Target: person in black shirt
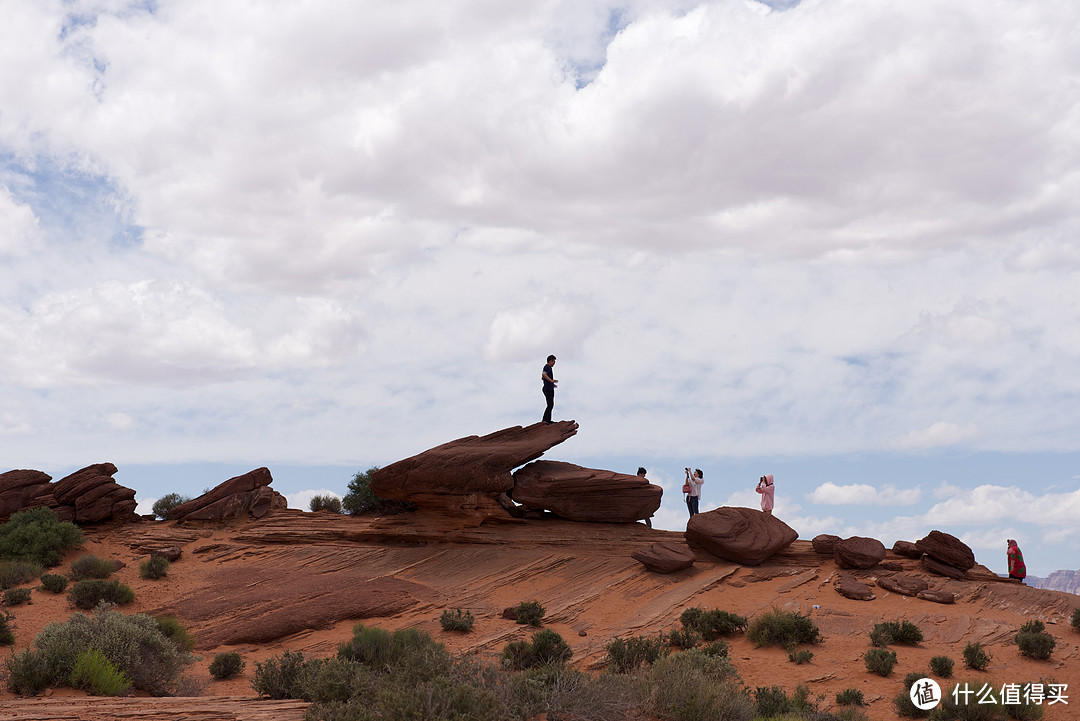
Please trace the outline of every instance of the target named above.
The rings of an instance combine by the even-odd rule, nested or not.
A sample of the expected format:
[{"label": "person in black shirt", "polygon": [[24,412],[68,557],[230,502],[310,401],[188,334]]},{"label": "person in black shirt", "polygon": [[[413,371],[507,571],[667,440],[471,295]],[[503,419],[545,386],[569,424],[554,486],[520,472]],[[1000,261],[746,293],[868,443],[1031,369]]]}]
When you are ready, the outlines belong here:
[{"label": "person in black shirt", "polygon": [[543,421],[546,425],[552,423],[551,417],[554,403],[554,394],[558,381],[553,378],[553,368],[557,358],[553,355],[548,355],[546,364],[543,368],[541,377],[543,382],[543,393],[546,399],[546,409],[543,416]]}]

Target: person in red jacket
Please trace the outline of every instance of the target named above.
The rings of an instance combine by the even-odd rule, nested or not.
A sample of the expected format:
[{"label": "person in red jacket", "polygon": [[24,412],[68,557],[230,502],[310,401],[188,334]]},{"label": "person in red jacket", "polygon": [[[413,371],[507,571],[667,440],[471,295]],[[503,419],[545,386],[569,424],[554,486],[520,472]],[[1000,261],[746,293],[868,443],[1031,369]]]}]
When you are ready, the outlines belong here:
[{"label": "person in red jacket", "polygon": [[1022,553],[1019,548],[1016,541],[1012,539],[1008,539],[1007,544],[1007,553],[1009,577],[1023,582],[1026,576],[1026,567],[1024,562]]}]

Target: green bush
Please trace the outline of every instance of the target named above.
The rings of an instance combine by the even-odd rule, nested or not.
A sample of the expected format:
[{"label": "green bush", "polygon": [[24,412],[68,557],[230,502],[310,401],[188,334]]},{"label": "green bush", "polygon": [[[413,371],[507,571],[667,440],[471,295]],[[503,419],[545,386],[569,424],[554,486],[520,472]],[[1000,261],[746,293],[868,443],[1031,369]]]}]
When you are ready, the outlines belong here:
[{"label": "green bush", "polygon": [[692,648],[696,646],[700,639],[695,628],[681,628],[671,630],[666,637],[669,645],[674,648],[684,650]]},{"label": "green bush", "polygon": [[704,645],[700,650],[707,656],[726,659],[730,654],[730,645],[723,639],[718,639]]},{"label": "green bush", "polygon": [[96,696],[116,696],[125,692],[132,686],[132,679],[108,660],[102,652],[96,649],[87,649],[80,652],[76,658],[70,678],[70,685],[76,688],[83,689]]},{"label": "green bush", "polygon": [[644,666],[650,666],[659,658],[667,652],[667,648],[661,638],[655,637],[638,636],[625,639],[615,638],[606,645],[608,671],[619,674],[631,673]]},{"label": "green bush", "polygon": [[111,664],[130,677],[135,688],[153,695],[171,695],[179,689],[184,668],[193,659],[161,634],[155,621],[145,614],[126,615],[105,604],[96,608],[92,614],[75,613],[66,622],[49,624],[35,639],[36,651],[30,652],[33,657],[22,659],[16,664],[21,675],[16,685],[30,689],[39,683],[43,667],[47,684],[60,686],[69,683],[79,653],[92,648],[100,651]]},{"label": "green bush", "polygon": [[816,712],[818,707],[810,700],[809,688],[804,685],[799,685],[790,699],[783,688],[778,686],[766,687],[758,687],[754,693],[754,699],[758,714],[765,718],[772,718],[788,714],[804,715]]},{"label": "green bush", "polygon": [[209,666],[209,671],[212,677],[218,680],[224,680],[233,678],[241,674],[245,666],[245,662],[239,653],[233,652],[224,652],[216,655]]},{"label": "green bush", "polygon": [[176,493],[171,493],[162,497],[155,501],[152,507],[152,511],[153,515],[162,520],[170,520],[170,514],[176,507],[192,499],[182,496]]},{"label": "green bush", "polygon": [[691,607],[685,609],[680,616],[680,622],[683,628],[696,630],[698,622],[704,612],[700,607]]},{"label": "green bush", "polygon": [[991,657],[980,643],[975,642],[967,644],[962,653],[966,666],[971,669],[981,671],[986,669],[989,665]]},{"label": "green bush", "polygon": [[42,566],[36,562],[20,561],[2,561],[0,565],[0,590],[4,590],[24,584],[40,576],[42,572]]},{"label": "green bush", "polygon": [[103,579],[107,578],[118,569],[117,563],[112,560],[100,558],[92,554],[83,556],[72,562],[69,573],[70,578],[75,581],[90,579]]},{"label": "green bush", "polygon": [[1072,611],[1070,618],[1070,624],[1073,629],[1080,631],[1080,606]]},{"label": "green bush", "polygon": [[[999,704],[979,703],[977,692],[982,688],[983,683],[967,681],[955,684],[947,690],[943,688],[941,703],[931,713],[929,718],[933,721],[1003,721],[1008,718],[1008,712]],[[954,695],[953,688],[966,684],[967,688],[973,692],[967,697],[962,693]]]},{"label": "green bush", "polygon": [[89,579],[76,582],[68,592],[68,599],[77,608],[90,610],[94,608],[103,601],[118,605],[123,605],[134,601],[135,596],[133,591],[130,587],[115,580]]},{"label": "green bush", "polygon": [[314,512],[325,510],[337,514],[342,514],[342,503],[341,499],[334,495],[330,494],[324,495],[316,495],[312,497],[309,503],[309,511]]},{"label": "green bush", "polygon": [[836,702],[838,705],[851,706],[862,706],[866,705],[862,691],[854,688],[847,688],[836,694]]},{"label": "green bush", "polygon": [[448,610],[444,610],[440,617],[440,625],[444,631],[454,631],[467,633],[473,629],[475,619],[469,611],[462,612],[459,607],[453,611]]},{"label": "green bush", "polygon": [[251,686],[258,694],[275,700],[288,699],[306,699],[305,688],[307,680],[315,674],[322,662],[315,660],[306,660],[302,652],[294,652],[286,650],[282,657],[272,657],[263,662],[255,662],[255,671]]},{"label": "green bush", "polygon": [[910,645],[915,645],[923,641],[923,636],[921,630],[911,622],[906,620],[899,622],[885,622],[876,624],[870,634],[871,643],[875,646],[884,647],[894,643]]},{"label": "green bush", "polygon": [[31,597],[31,590],[28,588],[9,588],[3,592],[3,605],[8,606],[14,606],[23,604],[29,602]]},{"label": "green bush", "polygon": [[11,622],[14,618],[7,610],[0,613],[0,646],[6,645],[10,646],[14,645],[15,639],[14,631],[11,627]]},{"label": "green bush", "polygon": [[12,514],[8,521],[0,526],[0,559],[28,561],[49,568],[59,565],[67,549],[81,545],[83,538],[82,532],[72,523],[59,521],[51,509],[42,507]]},{"label": "green bush", "polygon": [[1034,619],[1023,624],[1017,633],[1041,633],[1045,632],[1045,625],[1041,620]]},{"label": "green bush", "polygon": [[699,721],[703,719],[723,719],[727,721],[749,721],[757,715],[754,702],[734,681],[736,675],[733,667],[725,661],[707,656],[696,649],[670,654],[657,660],[648,671],[645,678],[647,698],[645,710],[659,718],[674,721]]},{"label": "green bush", "polygon": [[451,656],[444,646],[436,641],[427,633],[411,628],[401,629],[391,633],[383,629],[356,624],[352,639],[338,646],[337,657],[342,660],[357,662],[379,673],[388,672],[405,673],[417,679],[428,680],[448,674],[453,665]]},{"label": "green bush", "polygon": [[896,653],[883,648],[876,647],[868,650],[864,655],[864,660],[867,670],[884,677],[890,674],[897,660]]},{"label": "green bush", "polygon": [[380,469],[377,465],[363,472],[357,472],[348,485],[348,491],[342,501],[343,510],[350,515],[385,515],[401,513],[411,508],[411,504],[405,501],[386,499],[377,496],[371,491],[370,484],[372,474]]},{"label": "green bush", "polygon": [[1056,642],[1052,635],[1044,632],[1020,632],[1013,639],[1018,646],[1021,654],[1026,657],[1038,660],[1046,660],[1050,658]]},{"label": "green bush", "polygon": [[954,663],[952,659],[944,655],[940,655],[931,658],[929,664],[930,669],[933,674],[942,678],[950,678],[953,673]]},{"label": "green bush", "polygon": [[758,647],[776,645],[792,651],[800,643],[818,643],[822,640],[819,630],[810,618],[797,612],[781,611],[775,607],[757,616],[747,626],[746,637]]},{"label": "green bush", "polygon": [[45,574],[40,576],[40,580],[43,588],[48,591],[55,594],[60,594],[67,588],[68,582],[67,577],[59,574]]},{"label": "green bush", "polygon": [[505,664],[513,670],[520,670],[537,667],[564,664],[572,658],[572,649],[558,633],[549,629],[543,629],[533,634],[531,642],[515,641],[508,643],[504,649],[502,657]]},{"label": "green bush", "polygon": [[545,610],[538,600],[520,602],[514,609],[516,623],[521,624],[525,624],[536,627],[541,626]]},{"label": "green bush", "polygon": [[175,645],[183,652],[189,652],[193,650],[195,646],[195,641],[181,621],[175,615],[164,615],[154,618],[155,623],[160,633]]},{"label": "green bush", "polygon": [[912,700],[910,693],[912,686],[919,681],[926,677],[923,673],[913,672],[906,675],[903,682],[903,691],[896,695],[893,699],[893,705],[896,712],[899,717],[908,718],[920,718],[928,716],[930,712],[926,710],[919,709]]},{"label": "green bush", "polygon": [[[1002,704],[1002,708],[1005,712],[1008,718],[1020,721],[1035,721],[1043,717],[1043,706],[1035,701],[1031,700],[1029,688],[1030,684],[1025,684],[1021,691],[1019,703]],[[1028,694],[1025,702],[1025,691]]]},{"label": "green bush", "polygon": [[170,563],[168,559],[160,556],[153,556],[140,563],[140,577],[147,580],[158,580],[166,576],[170,567]]},{"label": "green bush", "polygon": [[45,690],[50,684],[53,674],[48,660],[44,654],[27,649],[22,652],[13,654],[6,660],[7,678],[6,684],[8,689],[14,693],[25,696],[36,696]]},{"label": "green bush", "polygon": [[809,663],[812,659],[814,655],[813,653],[807,650],[801,650],[797,651],[792,651],[788,653],[789,660],[797,665],[801,665],[805,663]]},{"label": "green bush", "polygon": [[736,635],[744,630],[747,624],[747,618],[722,610],[714,609],[707,611],[694,607],[684,610],[680,617],[680,621],[684,629],[694,631],[706,641],[712,641],[721,637]]}]

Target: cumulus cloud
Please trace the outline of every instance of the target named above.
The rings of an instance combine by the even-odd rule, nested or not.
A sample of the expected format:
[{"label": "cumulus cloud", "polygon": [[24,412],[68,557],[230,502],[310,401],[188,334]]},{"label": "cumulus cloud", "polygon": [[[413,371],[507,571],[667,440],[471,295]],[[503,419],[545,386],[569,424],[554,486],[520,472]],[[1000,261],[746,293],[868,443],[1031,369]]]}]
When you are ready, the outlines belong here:
[{"label": "cumulus cloud", "polygon": [[812,502],[825,505],[858,505],[897,506],[912,505],[919,502],[922,494],[920,488],[899,489],[889,483],[879,487],[867,484],[838,485],[830,481],[820,485],[811,492],[808,497]]},{"label": "cumulus cloud", "polygon": [[923,429],[910,431],[895,441],[898,448],[904,448],[923,449],[954,445],[974,437],[978,435],[978,428],[973,424],[963,426],[955,423],[939,421]]}]

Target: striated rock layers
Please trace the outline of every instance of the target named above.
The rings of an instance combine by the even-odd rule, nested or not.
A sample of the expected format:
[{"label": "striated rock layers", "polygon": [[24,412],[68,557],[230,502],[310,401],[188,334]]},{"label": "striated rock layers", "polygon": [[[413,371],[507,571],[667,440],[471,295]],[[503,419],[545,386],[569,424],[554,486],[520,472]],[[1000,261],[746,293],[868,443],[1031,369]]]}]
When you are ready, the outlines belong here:
[{"label": "striated rock layers", "polygon": [[177,506],[169,512],[170,518],[178,521],[201,520],[222,520],[248,516],[260,518],[273,509],[283,509],[287,507],[287,500],[269,486],[273,479],[269,470],[265,466],[225,481],[205,494]]},{"label": "striated rock layers", "polygon": [[603,470],[590,469],[559,461],[540,460],[530,463],[513,474],[514,485],[509,495],[516,502],[531,510],[547,510],[569,520],[589,522],[631,522],[651,517],[661,505],[662,488],[650,483],[642,477]]},{"label": "striated rock layers", "polygon": [[971,548],[952,535],[933,529],[927,536],[915,543],[916,548],[923,553],[921,560],[922,565],[930,571],[956,579],[963,578],[966,571],[972,569],[975,565],[975,557]]},{"label": "striated rock layers", "polygon": [[751,508],[725,507],[694,515],[688,521],[685,536],[687,542],[701,547],[718,557],[745,565],[758,565],[788,546],[798,538],[797,532],[775,516]]},{"label": "striated rock layers", "polygon": [[53,483],[47,474],[33,470],[15,470],[0,474],[0,519],[4,519],[21,510],[47,506],[54,510],[60,519],[80,523],[90,523],[111,520],[129,521],[136,519],[136,491],[117,484],[112,477],[118,470],[112,463],[99,463],[79,470]]},{"label": "striated rock layers", "polygon": [[693,565],[695,558],[692,550],[686,544],[671,542],[658,542],[632,551],[631,557],[643,564],[648,570],[660,573],[671,573],[688,568]]}]

